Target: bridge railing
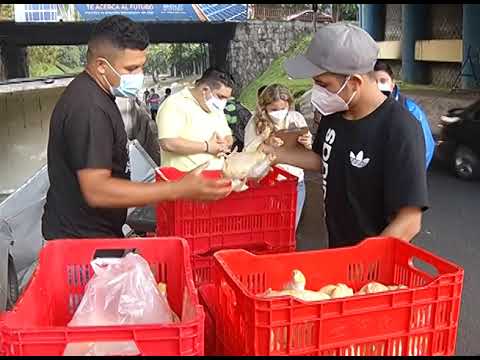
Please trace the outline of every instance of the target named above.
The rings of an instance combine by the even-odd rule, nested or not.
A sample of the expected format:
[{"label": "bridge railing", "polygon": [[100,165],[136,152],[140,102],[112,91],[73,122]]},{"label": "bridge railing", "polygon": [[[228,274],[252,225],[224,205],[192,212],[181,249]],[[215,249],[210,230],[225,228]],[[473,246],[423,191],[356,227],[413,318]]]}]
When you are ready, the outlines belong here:
[{"label": "bridge railing", "polygon": [[[251,19],[260,20],[271,20],[288,21],[293,20],[309,22],[313,21],[314,12],[311,10],[303,10],[287,8],[270,8],[264,7],[252,6],[252,12]],[[333,21],[332,16],[319,12],[316,13],[317,21],[320,22],[329,22]]]}]

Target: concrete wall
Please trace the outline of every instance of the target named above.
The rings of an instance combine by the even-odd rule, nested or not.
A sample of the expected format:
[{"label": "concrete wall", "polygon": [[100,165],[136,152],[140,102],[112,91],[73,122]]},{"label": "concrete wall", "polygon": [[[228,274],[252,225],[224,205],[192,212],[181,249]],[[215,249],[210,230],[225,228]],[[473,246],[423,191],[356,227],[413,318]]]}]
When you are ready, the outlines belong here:
[{"label": "concrete wall", "polygon": [[289,22],[281,21],[251,21],[244,23],[239,23],[236,29],[234,38],[230,43],[227,58],[229,69],[241,88],[261,74],[273,61],[278,56],[288,50],[291,45],[303,34],[313,31],[312,23],[296,21]]},{"label": "concrete wall", "polygon": [[50,117],[55,104],[65,88],[55,88],[51,89],[16,93],[9,93],[0,95],[0,193],[5,193],[15,189],[31,176],[46,163],[46,155]]}]

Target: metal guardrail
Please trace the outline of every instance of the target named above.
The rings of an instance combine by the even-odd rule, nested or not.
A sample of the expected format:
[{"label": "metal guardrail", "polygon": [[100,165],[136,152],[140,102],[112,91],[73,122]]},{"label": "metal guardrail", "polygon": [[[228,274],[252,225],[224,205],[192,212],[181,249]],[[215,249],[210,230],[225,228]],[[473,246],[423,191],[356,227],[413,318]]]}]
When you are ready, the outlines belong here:
[{"label": "metal guardrail", "polygon": [[[274,8],[270,8],[252,6],[251,20],[278,20],[289,21],[293,20],[300,21],[311,22],[313,21],[314,13],[312,10],[304,9],[305,10],[294,9]],[[316,12],[317,22],[333,21],[333,17],[327,14],[320,12]]]}]

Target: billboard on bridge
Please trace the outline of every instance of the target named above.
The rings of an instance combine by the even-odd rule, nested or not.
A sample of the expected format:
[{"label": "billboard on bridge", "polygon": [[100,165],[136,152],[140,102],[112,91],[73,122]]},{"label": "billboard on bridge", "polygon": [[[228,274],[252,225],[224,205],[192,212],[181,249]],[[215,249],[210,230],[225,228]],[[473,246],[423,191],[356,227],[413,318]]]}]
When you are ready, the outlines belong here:
[{"label": "billboard on bridge", "polygon": [[129,4],[15,4],[15,22],[51,22],[66,21],[70,22],[83,21],[96,21],[111,15],[124,15],[136,21],[182,21],[205,22],[238,22],[247,21],[249,10],[248,4],[138,4],[133,3]]}]

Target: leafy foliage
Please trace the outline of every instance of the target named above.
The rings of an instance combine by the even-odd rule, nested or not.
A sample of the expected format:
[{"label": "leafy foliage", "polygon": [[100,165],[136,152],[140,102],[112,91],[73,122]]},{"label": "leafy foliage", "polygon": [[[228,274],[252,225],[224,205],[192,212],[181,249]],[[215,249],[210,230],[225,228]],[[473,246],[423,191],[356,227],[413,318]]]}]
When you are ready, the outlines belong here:
[{"label": "leafy foliage", "polygon": [[304,79],[298,80],[290,79],[283,68],[283,64],[286,59],[304,52],[308,46],[311,40],[311,35],[306,35],[290,48],[287,52],[275,59],[268,69],[262,74],[244,88],[240,96],[240,102],[251,111],[255,109],[257,89],[263,85],[269,85],[275,83],[286,85],[290,89],[291,93],[298,97],[312,86],[312,82],[311,79]]},{"label": "leafy foliage", "polygon": [[14,5],[12,4],[0,4],[0,21],[5,20],[13,20],[14,18]]}]

